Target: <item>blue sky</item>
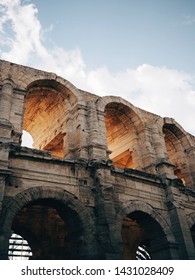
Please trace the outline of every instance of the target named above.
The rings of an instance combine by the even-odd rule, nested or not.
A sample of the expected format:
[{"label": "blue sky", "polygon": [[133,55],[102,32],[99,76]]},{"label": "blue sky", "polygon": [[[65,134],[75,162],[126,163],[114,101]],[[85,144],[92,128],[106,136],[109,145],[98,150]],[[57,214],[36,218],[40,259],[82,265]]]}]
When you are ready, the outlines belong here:
[{"label": "blue sky", "polygon": [[89,91],[99,95],[118,95],[128,100],[136,106],[163,116],[173,117],[188,131],[195,134],[195,57],[194,53],[195,47],[195,0],[189,0],[70,0],[0,0],[0,58],[14,62],[56,73],[68,80],[81,89]]},{"label": "blue sky", "polygon": [[106,64],[111,71],[120,71],[130,67],[135,68],[142,64],[151,64],[155,66],[165,66],[195,73],[195,58],[194,54],[195,40],[195,0],[88,0],[77,0],[61,1],[47,0],[47,9],[45,6],[46,1],[35,0],[33,1],[38,9],[38,16],[42,25],[46,29],[52,26],[52,31],[48,34],[47,43],[53,43],[62,46],[66,49],[73,49],[77,47],[81,50],[86,65],[90,70]]}]

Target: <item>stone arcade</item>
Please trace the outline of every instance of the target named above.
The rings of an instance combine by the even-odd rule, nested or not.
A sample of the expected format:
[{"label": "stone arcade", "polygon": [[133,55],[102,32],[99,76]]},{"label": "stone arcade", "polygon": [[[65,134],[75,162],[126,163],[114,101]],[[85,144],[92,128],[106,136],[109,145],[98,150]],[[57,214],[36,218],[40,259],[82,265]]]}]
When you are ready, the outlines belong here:
[{"label": "stone arcade", "polygon": [[[68,81],[54,74],[0,60],[0,259],[8,259],[9,241],[13,233],[20,235],[28,242],[32,252],[31,259],[135,259],[138,246],[144,246],[152,259],[195,259],[195,137],[186,132],[174,119],[161,117],[138,108],[120,97],[109,96],[101,97],[78,89]],[[21,137],[24,130],[30,133],[34,141],[34,148],[21,147]]]}]

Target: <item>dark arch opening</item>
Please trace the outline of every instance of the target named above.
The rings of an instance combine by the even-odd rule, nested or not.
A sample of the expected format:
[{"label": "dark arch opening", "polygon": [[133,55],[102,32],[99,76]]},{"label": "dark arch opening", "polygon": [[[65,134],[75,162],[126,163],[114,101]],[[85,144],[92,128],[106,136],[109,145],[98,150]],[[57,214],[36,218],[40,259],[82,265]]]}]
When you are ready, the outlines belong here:
[{"label": "dark arch opening", "polygon": [[195,248],[195,224],[190,228],[192,229],[190,229],[193,242]]},{"label": "dark arch opening", "polygon": [[52,199],[39,199],[30,203],[20,210],[13,220],[12,231],[16,232],[25,238],[31,247],[32,253],[31,259],[43,259],[47,260],[70,259],[80,259],[81,255],[82,237],[83,232],[80,220],[77,213],[59,201]]},{"label": "dark arch opening", "polygon": [[159,223],[152,217],[148,214],[141,211],[135,211],[127,215],[127,217],[123,220],[121,233],[124,247],[123,253],[124,259],[139,259],[139,253],[143,251],[145,255],[145,259],[170,259],[170,253],[167,249],[167,240],[163,230]]}]

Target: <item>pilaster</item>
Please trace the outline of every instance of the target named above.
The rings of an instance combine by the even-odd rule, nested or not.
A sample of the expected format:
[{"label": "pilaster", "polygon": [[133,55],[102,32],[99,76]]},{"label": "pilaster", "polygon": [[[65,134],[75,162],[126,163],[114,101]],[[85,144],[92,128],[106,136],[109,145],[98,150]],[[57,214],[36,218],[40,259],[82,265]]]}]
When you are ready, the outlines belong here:
[{"label": "pilaster", "polygon": [[187,156],[188,154],[188,158],[190,173],[193,181],[194,187],[195,185],[195,147],[190,147],[190,148],[186,150]]},{"label": "pilaster", "polygon": [[175,197],[173,186],[170,183],[170,185],[166,187],[167,199],[167,206],[171,223],[173,233],[175,237],[175,239],[178,244],[179,255],[179,259],[195,259],[195,255],[194,246],[190,230],[187,222],[187,218],[185,212],[185,208]]},{"label": "pilaster", "polygon": [[2,142],[7,141],[9,140],[7,139],[11,139],[11,132],[13,127],[11,123],[10,122],[10,114],[12,101],[13,89],[13,83],[11,79],[5,79],[3,82],[0,93],[0,139]]},{"label": "pilaster", "polygon": [[161,132],[159,131],[157,126],[155,124],[153,127],[153,138],[152,136],[154,148],[156,152],[156,169],[158,174],[163,178],[167,178],[172,179],[176,178],[175,174],[174,173],[174,165],[169,162],[169,160],[165,143],[164,136],[163,132]]},{"label": "pilaster", "polygon": [[88,114],[88,118],[89,136],[89,159],[102,159],[106,158],[106,138],[104,142],[104,138],[106,134],[105,123],[105,119],[104,122],[104,127],[99,125],[98,117],[95,103],[93,102],[95,101],[91,101],[89,102],[88,103],[89,107]]}]

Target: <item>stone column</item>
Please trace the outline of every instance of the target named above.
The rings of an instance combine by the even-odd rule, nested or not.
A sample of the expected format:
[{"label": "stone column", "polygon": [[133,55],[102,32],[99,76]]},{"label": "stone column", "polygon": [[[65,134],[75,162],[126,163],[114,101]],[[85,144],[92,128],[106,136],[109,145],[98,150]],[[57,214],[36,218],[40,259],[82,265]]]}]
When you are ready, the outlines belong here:
[{"label": "stone column", "polygon": [[139,130],[139,135],[141,147],[142,154],[143,168],[145,171],[154,174],[156,174],[156,167],[155,169],[156,159],[154,147],[151,145],[152,139],[152,131],[150,127],[145,127],[145,128],[140,131]]},{"label": "stone column", "polygon": [[73,124],[72,117],[71,119],[69,115],[68,118],[66,120],[66,133],[63,139],[64,141],[64,150],[65,158],[69,159],[73,159],[74,157],[74,145],[73,141],[74,135],[73,128]]},{"label": "stone column", "polygon": [[2,88],[0,96],[0,118],[5,120],[9,121],[10,114],[11,108],[12,101],[11,103],[13,92],[13,83],[11,79],[5,79],[3,82]]},{"label": "stone column", "polygon": [[4,176],[1,176],[0,179],[0,212],[1,212],[3,200],[5,187],[5,180]]},{"label": "stone column", "polygon": [[88,114],[88,120],[87,120],[89,128],[89,158],[92,159],[102,159],[106,157],[106,135],[105,122],[105,118],[104,121],[104,126],[99,126],[99,122],[98,118],[97,111],[94,101],[89,101],[91,102],[88,102],[89,107]]},{"label": "stone column", "polygon": [[131,141],[132,145],[131,149],[128,151],[132,152],[132,156],[133,164],[134,169],[142,170],[143,168],[143,163],[141,150],[141,146],[139,140],[139,138],[135,133],[134,136]]},{"label": "stone column", "polygon": [[12,126],[10,122],[10,114],[12,101],[13,89],[13,83],[11,79],[5,79],[3,82],[3,84],[0,93],[0,140],[1,138],[3,142],[4,141],[11,138],[11,134]]},{"label": "stone column", "polygon": [[99,246],[99,252],[100,258],[105,259],[103,258],[110,259],[118,259],[118,252],[115,251],[114,246],[115,238],[114,234],[115,234],[112,230],[115,223],[115,219],[116,215],[115,208],[114,194],[113,179],[110,173],[110,168],[105,166],[101,166],[101,163],[97,163],[91,167],[91,174],[93,174],[94,186],[92,190],[94,194],[95,207],[95,211],[97,216],[97,235]]},{"label": "stone column", "polygon": [[80,158],[87,159],[88,157],[88,138],[87,117],[87,110],[86,106],[77,104],[69,113],[66,123],[67,131],[66,129],[67,135],[68,144],[67,146],[63,148],[67,151],[68,149],[68,154],[65,158],[72,158],[70,159],[76,158]]},{"label": "stone column", "polygon": [[177,178],[176,177],[174,174],[174,165],[169,162],[169,160],[165,143],[164,135],[163,132],[159,132],[157,126],[153,126],[153,132],[152,136],[154,145],[154,148],[156,152],[156,166],[157,172],[161,177],[165,177],[171,179]]},{"label": "stone column", "polygon": [[9,169],[0,169],[0,212],[1,214],[2,205],[4,197],[5,185],[5,180],[7,177],[8,176],[12,173],[11,172]]},{"label": "stone column", "polygon": [[[5,217],[3,217],[3,213],[2,208],[4,199],[5,185],[5,181],[7,177],[11,174],[11,171],[7,169],[5,170],[4,170],[0,168],[0,260],[7,260],[8,258],[8,250],[9,238],[11,235],[10,229],[5,231],[3,224],[5,220]],[[6,206],[6,203],[5,204]]]},{"label": "stone column", "polygon": [[190,172],[193,182],[194,186],[195,184],[195,147],[190,147],[190,148],[186,150],[186,152],[188,155],[188,160]]},{"label": "stone column", "polygon": [[168,200],[167,204],[171,222],[173,234],[174,234],[176,242],[178,243],[179,255],[179,259],[195,259],[194,245],[193,242],[190,230],[188,225],[187,220],[185,213],[185,208],[180,205],[174,201],[175,202],[169,201]]},{"label": "stone column", "polygon": [[78,138],[79,142],[77,143],[75,148],[76,148],[78,144],[79,148],[78,150],[77,148],[77,153],[78,157],[83,158],[88,158],[88,147],[87,143],[88,139],[87,118],[87,109],[86,107],[82,105],[78,105],[76,117],[77,121],[76,130],[76,134]]}]

